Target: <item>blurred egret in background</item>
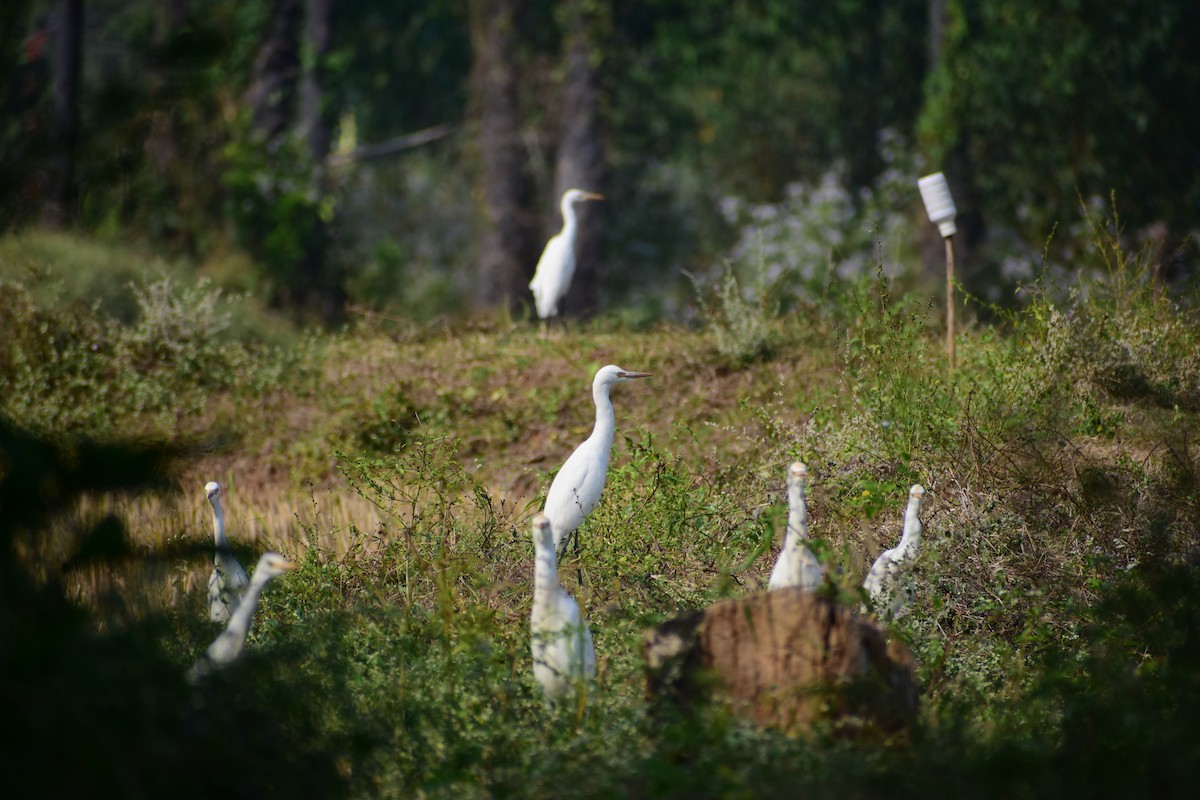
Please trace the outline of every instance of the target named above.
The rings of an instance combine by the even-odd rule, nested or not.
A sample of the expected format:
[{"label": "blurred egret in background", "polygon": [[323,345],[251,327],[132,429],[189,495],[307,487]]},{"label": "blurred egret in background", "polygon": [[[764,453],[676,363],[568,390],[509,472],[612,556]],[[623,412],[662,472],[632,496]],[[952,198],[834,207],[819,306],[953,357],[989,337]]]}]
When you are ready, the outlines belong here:
[{"label": "blurred egret in background", "polygon": [[577,219],[574,207],[576,203],[604,199],[602,195],[577,189],[569,189],[563,194],[560,204],[563,221],[563,229],[549,240],[537,265],[534,276],[529,285],[534,295],[538,317],[545,320],[558,315],[560,303],[567,293],[575,270],[575,257],[574,248],[577,229]]}]

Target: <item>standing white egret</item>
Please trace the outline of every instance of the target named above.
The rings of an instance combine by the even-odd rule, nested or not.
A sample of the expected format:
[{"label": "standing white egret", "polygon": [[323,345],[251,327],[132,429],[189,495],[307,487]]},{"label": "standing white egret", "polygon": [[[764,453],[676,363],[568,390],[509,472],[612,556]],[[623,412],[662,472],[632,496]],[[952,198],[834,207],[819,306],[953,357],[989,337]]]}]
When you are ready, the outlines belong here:
[{"label": "standing white egret", "polygon": [[534,276],[529,285],[534,295],[538,315],[542,320],[558,315],[560,301],[567,293],[575,268],[574,244],[577,230],[577,220],[574,205],[579,202],[604,199],[602,195],[577,189],[569,189],[563,194],[560,204],[563,221],[563,229],[549,240],[537,265]]},{"label": "standing white egret", "polygon": [[886,618],[897,618],[907,613],[907,592],[904,585],[909,569],[918,556],[922,529],[919,514],[925,490],[921,485],[914,485],[910,488],[908,504],[905,515],[901,542],[894,548],[888,549],[879,556],[870,570],[863,584],[878,614]]},{"label": "standing white egret", "polygon": [[220,499],[221,493],[221,485],[214,481],[206,484],[205,489],[207,498],[212,507],[215,545],[214,568],[208,583],[208,591],[210,618],[212,622],[227,622],[237,607],[242,593],[249,581],[245,570],[232,553],[225,532],[224,517]]},{"label": "standing white egret", "polygon": [[819,562],[807,545],[809,535],[807,511],[804,494],[807,472],[806,465],[801,462],[794,462],[788,471],[787,488],[789,510],[787,529],[783,546],[769,581],[768,591],[789,587],[799,587],[807,591],[812,591],[819,587],[823,579],[823,570]]},{"label": "standing white egret", "polygon": [[615,430],[615,417],[610,395],[611,387],[619,382],[648,377],[649,373],[631,372],[614,365],[607,365],[598,370],[593,380],[592,393],[596,409],[596,422],[592,433],[571,455],[560,469],[550,487],[543,512],[550,520],[553,527],[555,548],[565,552],[567,534],[573,534],[586,516],[597,506],[606,482],[606,476]]},{"label": "standing white egret", "polygon": [[189,671],[188,679],[193,682],[214,670],[221,668],[235,660],[243,649],[252,617],[257,609],[261,593],[271,580],[287,571],[296,569],[297,565],[288,561],[280,554],[268,551],[260,558],[242,600],[233,614],[227,627],[212,643]]},{"label": "standing white egret", "polygon": [[557,572],[557,559],[552,527],[549,519],[542,513],[534,517],[532,529],[535,553],[534,592],[531,616],[531,643],[534,675],[549,702],[557,702],[582,683],[595,677],[595,653],[589,626],[583,618],[577,603],[560,584]]}]

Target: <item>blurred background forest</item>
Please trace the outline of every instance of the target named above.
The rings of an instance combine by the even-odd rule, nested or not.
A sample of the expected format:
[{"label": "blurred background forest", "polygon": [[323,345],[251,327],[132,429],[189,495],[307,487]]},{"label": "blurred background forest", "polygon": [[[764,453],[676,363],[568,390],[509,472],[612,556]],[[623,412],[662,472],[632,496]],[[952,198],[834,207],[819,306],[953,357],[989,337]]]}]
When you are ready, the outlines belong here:
[{"label": "blurred background forest", "polygon": [[256,294],[299,318],[338,324],[352,311],[418,318],[528,304],[526,285],[545,239],[558,227],[557,197],[568,185],[601,191],[610,201],[587,208],[568,314],[617,311],[629,321],[686,316],[693,290],[685,275],[712,276],[731,264],[743,280],[818,295],[827,278],[883,267],[918,278],[940,262],[936,233],[922,218],[915,180],[927,171],[946,171],[959,205],[961,277],[969,291],[992,302],[1011,296],[1010,287],[1077,256],[1084,208],[1116,204],[1127,239],[1156,248],[1167,280],[1186,279],[1200,203],[1200,64],[1189,52],[1200,36],[1200,5],[1184,0],[1114,0],[1099,14],[1076,0],[846,0],[839,2],[688,0],[259,0],[7,0],[0,15],[0,226],[7,230],[57,228],[128,243],[190,263],[223,286]]}]

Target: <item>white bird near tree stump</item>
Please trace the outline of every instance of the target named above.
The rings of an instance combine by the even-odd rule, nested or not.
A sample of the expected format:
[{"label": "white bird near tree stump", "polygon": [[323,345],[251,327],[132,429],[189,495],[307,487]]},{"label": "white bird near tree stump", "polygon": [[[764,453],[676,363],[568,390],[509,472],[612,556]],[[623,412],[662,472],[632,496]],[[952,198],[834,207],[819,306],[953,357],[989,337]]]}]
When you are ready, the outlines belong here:
[{"label": "white bird near tree stump", "polygon": [[604,199],[602,195],[577,189],[568,189],[561,198],[560,207],[564,223],[561,231],[549,240],[537,265],[534,276],[528,286],[534,295],[536,308],[539,318],[548,319],[559,314],[559,304],[567,293],[575,270],[575,258],[574,247],[577,230],[577,219],[574,207],[576,203]]},{"label": "white bird near tree stump", "polygon": [[908,610],[908,592],[905,584],[912,565],[916,560],[920,546],[922,527],[919,514],[925,491],[919,483],[910,488],[901,541],[896,547],[886,550],[879,556],[870,570],[863,584],[877,613],[883,618],[896,618],[903,616]]},{"label": "white bird near tree stump", "polygon": [[271,580],[298,567],[277,553],[268,551],[260,558],[242,600],[233,614],[227,627],[212,643],[189,671],[188,678],[192,683],[216,669],[222,668],[237,659],[244,646],[251,620],[258,606],[261,593]]},{"label": "white bird near tree stump", "polygon": [[221,485],[214,481],[206,484],[205,489],[207,498],[212,508],[215,546],[214,565],[208,584],[208,592],[210,619],[214,622],[227,622],[238,607],[241,595],[250,581],[246,572],[231,551],[225,532],[224,517],[221,502]]},{"label": "white bird near tree stump", "polygon": [[574,533],[584,519],[598,504],[606,482],[606,476],[615,430],[615,416],[610,396],[611,387],[619,382],[648,377],[649,373],[631,372],[614,365],[607,365],[598,370],[593,381],[592,394],[596,409],[596,420],[592,434],[572,453],[557,474],[550,487],[543,512],[549,519],[553,528],[555,549],[565,553],[567,536]]},{"label": "white bird near tree stump", "polygon": [[788,587],[797,587],[812,592],[822,584],[824,574],[820,563],[808,547],[807,542],[809,538],[808,518],[804,492],[808,468],[801,462],[794,462],[788,471],[787,488],[789,510],[787,527],[784,543],[769,581],[768,590],[775,590]]},{"label": "white bird near tree stump", "polygon": [[556,703],[595,677],[595,653],[590,629],[576,602],[560,584],[557,572],[557,560],[551,523],[545,515],[539,514],[534,518],[532,527],[535,555],[534,592],[530,623],[534,675],[549,702]]}]

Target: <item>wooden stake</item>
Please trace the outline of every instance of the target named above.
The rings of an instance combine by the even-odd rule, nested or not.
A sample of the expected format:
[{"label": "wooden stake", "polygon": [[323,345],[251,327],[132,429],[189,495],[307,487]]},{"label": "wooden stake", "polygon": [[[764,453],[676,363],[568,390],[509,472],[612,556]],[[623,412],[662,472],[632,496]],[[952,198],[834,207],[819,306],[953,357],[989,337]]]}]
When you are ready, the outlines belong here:
[{"label": "wooden stake", "polygon": [[946,305],[947,321],[946,346],[949,368],[952,372],[956,367],[954,328],[955,313],[954,308],[954,276],[955,270],[953,246],[953,234],[944,238],[946,249]]}]

